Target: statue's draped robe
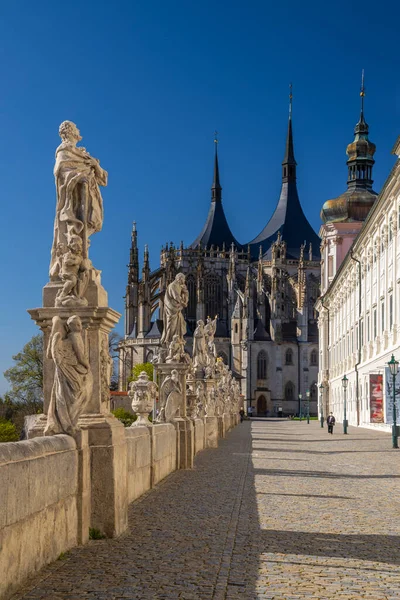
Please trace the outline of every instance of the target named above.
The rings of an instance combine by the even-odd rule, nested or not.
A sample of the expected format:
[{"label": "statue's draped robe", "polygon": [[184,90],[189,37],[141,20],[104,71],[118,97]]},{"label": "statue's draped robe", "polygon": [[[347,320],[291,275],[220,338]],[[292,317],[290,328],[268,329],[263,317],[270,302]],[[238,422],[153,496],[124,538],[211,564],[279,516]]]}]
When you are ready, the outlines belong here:
[{"label": "statue's draped robe", "polygon": [[[54,170],[57,198],[57,203],[54,227],[54,236],[51,257],[50,272],[56,261],[56,250],[59,243],[66,245],[68,241],[68,235],[75,234],[87,239],[90,235],[101,230],[103,221],[103,202],[98,185],[107,186],[107,172],[101,169],[100,173],[96,173],[93,167],[89,164],[90,156],[85,149],[69,143],[63,143],[56,149],[56,161]],[[85,248],[87,241],[83,239]],[[82,189],[85,184],[86,192]]]},{"label": "statue's draped robe", "polygon": [[172,340],[174,335],[178,335],[181,340],[186,333],[186,325],[182,311],[187,305],[187,299],[182,294],[182,287],[180,283],[175,280],[168,287],[165,294],[164,303],[164,328],[161,343],[168,345]]},{"label": "statue's draped robe", "polygon": [[50,351],[55,367],[55,373],[48,413],[47,426],[45,432],[46,436],[62,433],[73,435],[77,432],[77,423],[79,416],[82,412],[92,388],[92,378],[91,371],[80,362],[70,339],[64,338],[60,332],[55,332],[50,341]]},{"label": "statue's draped robe", "polygon": [[193,351],[193,355],[194,367],[205,367],[208,361],[206,341],[205,335],[204,326],[198,325],[194,333]]}]

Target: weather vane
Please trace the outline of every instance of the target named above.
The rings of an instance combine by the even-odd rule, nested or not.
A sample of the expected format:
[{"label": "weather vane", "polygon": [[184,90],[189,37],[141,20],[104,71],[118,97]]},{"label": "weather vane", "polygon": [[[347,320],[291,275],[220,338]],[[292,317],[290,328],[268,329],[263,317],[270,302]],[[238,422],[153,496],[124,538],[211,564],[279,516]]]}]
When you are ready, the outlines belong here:
[{"label": "weather vane", "polygon": [[361,106],[361,112],[363,116],[364,106],[365,89],[364,84],[364,68],[363,70],[362,68],[361,90],[360,88]]},{"label": "weather vane", "polygon": [[218,136],[218,132],[216,129],[214,132],[214,143],[217,144],[219,143]]},{"label": "weather vane", "polygon": [[289,114],[290,118],[292,114],[292,100],[293,96],[292,91],[292,83],[290,83],[289,86]]}]

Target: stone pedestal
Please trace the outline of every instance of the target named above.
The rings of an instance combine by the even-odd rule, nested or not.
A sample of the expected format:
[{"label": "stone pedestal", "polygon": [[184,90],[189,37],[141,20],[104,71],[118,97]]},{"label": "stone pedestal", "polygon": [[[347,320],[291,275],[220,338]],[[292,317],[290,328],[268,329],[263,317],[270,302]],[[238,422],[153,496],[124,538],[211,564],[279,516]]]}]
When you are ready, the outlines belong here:
[{"label": "stone pedestal", "polygon": [[109,537],[113,537],[122,534],[128,528],[127,515],[128,503],[127,480],[127,449],[124,425],[112,415],[94,414],[82,414],[78,423],[81,428],[88,436],[91,459],[91,505],[90,526],[98,529]]},{"label": "stone pedestal", "polygon": [[87,543],[89,539],[89,529],[91,522],[91,478],[90,474],[91,468],[91,461],[90,450],[87,431],[81,430],[75,438],[78,452],[78,487],[77,502],[78,524],[78,543],[83,544]]},{"label": "stone pedestal", "polygon": [[[111,538],[122,533],[127,529],[127,515],[126,444],[124,426],[110,413],[109,390],[109,358],[108,335],[120,318],[120,314],[107,306],[67,307],[46,307],[27,311],[44,333],[44,364],[43,369],[44,391],[44,413],[37,421],[30,436],[43,434],[54,378],[54,361],[48,358],[46,352],[51,331],[53,315],[66,320],[73,315],[80,316],[83,328],[83,338],[93,378],[93,387],[91,395],[79,419],[78,424],[87,440],[90,453],[91,473],[90,496],[91,500],[90,527],[98,529]],[[59,284],[51,283],[44,289],[44,299],[46,304],[50,304],[54,299]],[[104,302],[106,298],[104,288],[98,288],[93,283],[92,292],[93,300]],[[82,461],[85,461],[83,449]]]},{"label": "stone pedestal", "polygon": [[47,414],[54,378],[54,364],[52,359],[47,358],[47,350],[52,324],[52,316],[58,316],[65,321],[73,315],[79,316],[83,326],[83,336],[89,357],[90,366],[93,377],[93,391],[87,407],[85,407],[85,413],[101,414],[109,414],[109,383],[107,379],[107,366],[105,362],[105,355],[108,351],[108,335],[112,329],[118,322],[121,315],[109,307],[87,307],[47,307],[28,310],[31,317],[42,330],[44,337],[43,341],[44,347],[43,367],[44,397],[44,414]]},{"label": "stone pedestal", "polygon": [[212,416],[207,416],[204,418],[205,424],[205,448],[209,448],[213,447],[214,448],[218,447],[218,417]]},{"label": "stone pedestal", "polygon": [[173,421],[177,432],[177,469],[188,469],[193,467],[194,453],[194,431],[193,422],[188,418],[180,418]]},{"label": "stone pedestal", "polygon": [[226,434],[226,432],[225,415],[221,415],[217,417],[218,421],[218,437],[221,439],[225,438]]}]

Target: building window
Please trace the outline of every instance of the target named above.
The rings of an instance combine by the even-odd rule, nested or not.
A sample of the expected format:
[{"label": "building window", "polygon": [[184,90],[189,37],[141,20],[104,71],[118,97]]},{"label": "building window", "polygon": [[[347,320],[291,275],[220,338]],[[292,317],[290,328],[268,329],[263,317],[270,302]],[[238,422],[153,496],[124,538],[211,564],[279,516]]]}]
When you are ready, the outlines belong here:
[{"label": "building window", "polygon": [[285,364],[288,365],[292,365],[293,363],[293,352],[291,348],[287,349],[285,356]]},{"label": "building window", "polygon": [[376,307],[373,312],[373,339],[376,339],[377,335],[377,312]]},{"label": "building window", "polygon": [[315,401],[317,400],[318,392],[317,383],[315,382],[313,382],[310,388],[310,399],[311,401]]},{"label": "building window", "polygon": [[294,384],[290,381],[286,383],[285,388],[285,400],[289,401],[294,399]]},{"label": "building window", "polygon": [[264,351],[260,351],[257,357],[257,379],[267,379],[267,356],[265,352]]},{"label": "building window", "polygon": [[221,319],[222,297],[221,280],[219,276],[213,273],[209,273],[205,278],[204,286],[205,292],[205,297],[206,315],[212,318],[218,315]]},{"label": "building window", "polygon": [[384,302],[382,302],[381,305],[381,329],[382,333],[384,332],[385,328],[385,317]]},{"label": "building window", "polygon": [[328,256],[328,277],[331,278],[333,277],[333,256]]},{"label": "building window", "polygon": [[311,351],[310,358],[310,365],[313,366],[317,366],[318,362],[318,359],[317,352],[315,349]]},{"label": "building window", "polygon": [[189,274],[186,278],[186,284],[188,289],[189,297],[188,305],[186,310],[187,318],[190,319],[196,319],[196,305],[197,299],[196,294],[197,290],[196,281],[193,275]]},{"label": "building window", "polygon": [[363,320],[360,320],[360,349],[361,349],[364,343],[364,324]]},{"label": "building window", "polygon": [[394,217],[390,216],[389,225],[389,242],[393,241],[392,240],[393,231],[393,218]]},{"label": "building window", "polygon": [[369,343],[370,339],[370,315],[368,315],[367,318],[367,340]]},{"label": "building window", "polygon": [[393,297],[392,293],[389,297],[389,330],[391,331],[393,327]]},{"label": "building window", "polygon": [[235,327],[235,334],[239,333],[238,332],[238,325],[236,322]]}]

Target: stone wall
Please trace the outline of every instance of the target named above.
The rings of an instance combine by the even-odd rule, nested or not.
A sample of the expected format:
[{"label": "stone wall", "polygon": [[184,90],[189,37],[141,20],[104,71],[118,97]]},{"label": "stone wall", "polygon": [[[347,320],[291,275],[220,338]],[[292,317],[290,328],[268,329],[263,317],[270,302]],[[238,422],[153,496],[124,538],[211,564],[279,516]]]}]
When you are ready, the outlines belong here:
[{"label": "stone wall", "polygon": [[132,502],[150,489],[151,485],[152,441],[152,437],[150,433],[150,428],[144,427],[131,427],[125,429],[127,445],[127,471],[128,481],[127,485],[128,493],[128,503]]},{"label": "stone wall", "polygon": [[177,469],[177,433],[175,428],[172,424],[169,423],[165,424],[161,424],[153,426],[153,446],[152,469],[152,485],[156,485],[160,481]]},{"label": "stone wall", "polygon": [[[39,437],[26,441],[0,444],[0,574],[0,600],[8,599],[23,582],[46,564],[57,559],[61,553],[89,540],[89,527],[97,528],[109,536],[118,535],[118,531],[106,527],[104,516],[110,511],[117,511],[119,520],[126,520],[128,503],[134,501],[174,471],[180,468],[182,461],[183,443],[187,442],[186,453],[196,454],[206,447],[216,447],[218,443],[218,417],[199,418],[185,421],[193,430],[193,436],[182,435],[182,419],[174,423],[159,424],[152,426],[135,426],[123,429],[118,421],[108,417],[111,431],[106,437],[103,431],[101,452],[90,444],[90,432],[82,430],[76,440],[66,435]],[[114,470],[114,494],[110,493],[110,471],[100,467],[102,462],[107,465],[110,448],[119,457]],[[228,428],[231,420],[228,414],[224,420]],[[110,447],[111,432],[114,443]]]},{"label": "stone wall", "polygon": [[65,435],[51,436],[21,442],[0,444],[0,574],[0,598],[8,597],[27,577],[36,572],[44,565],[58,558],[60,554],[87,540],[82,538],[82,528],[88,529],[88,522],[82,524],[82,494],[87,498],[87,487],[82,488],[79,476],[81,457],[73,438]]}]

